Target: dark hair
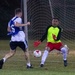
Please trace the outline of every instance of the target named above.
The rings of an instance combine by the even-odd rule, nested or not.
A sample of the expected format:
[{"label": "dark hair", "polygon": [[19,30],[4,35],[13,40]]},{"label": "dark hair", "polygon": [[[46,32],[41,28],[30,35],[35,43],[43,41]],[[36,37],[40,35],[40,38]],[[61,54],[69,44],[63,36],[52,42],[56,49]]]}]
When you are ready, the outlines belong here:
[{"label": "dark hair", "polygon": [[59,18],[52,18],[52,20],[55,19],[57,19],[59,22]]},{"label": "dark hair", "polygon": [[17,14],[23,11],[19,8],[18,8],[16,9],[15,10],[15,14]]}]

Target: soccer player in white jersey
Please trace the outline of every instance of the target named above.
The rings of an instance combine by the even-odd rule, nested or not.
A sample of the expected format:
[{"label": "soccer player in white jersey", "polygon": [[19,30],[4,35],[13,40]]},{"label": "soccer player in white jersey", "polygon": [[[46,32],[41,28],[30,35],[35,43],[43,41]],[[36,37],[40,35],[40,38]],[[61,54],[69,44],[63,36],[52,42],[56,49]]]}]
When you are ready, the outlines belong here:
[{"label": "soccer player in white jersey", "polygon": [[25,23],[27,24],[22,24],[22,18],[21,20],[22,15],[22,12],[20,8],[17,8],[15,11],[15,17],[14,17],[9,21],[7,31],[8,31],[8,35],[11,35],[10,48],[10,52],[3,57],[4,58],[0,60],[0,69],[2,69],[3,65],[7,59],[11,57],[15,54],[17,46],[18,47],[19,47],[23,50],[25,54],[25,58],[27,62],[27,68],[32,68],[32,66],[30,62],[29,52],[28,51],[28,47],[27,43],[25,39],[25,34],[22,29],[22,27],[27,26],[25,25],[30,25],[30,22]]}]

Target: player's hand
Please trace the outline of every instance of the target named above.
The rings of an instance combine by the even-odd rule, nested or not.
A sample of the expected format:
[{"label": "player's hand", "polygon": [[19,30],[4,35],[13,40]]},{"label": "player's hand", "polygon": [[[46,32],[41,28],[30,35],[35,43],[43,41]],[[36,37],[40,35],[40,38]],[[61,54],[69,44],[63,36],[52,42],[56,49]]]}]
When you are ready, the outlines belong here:
[{"label": "player's hand", "polygon": [[27,25],[30,25],[30,22],[27,22]]},{"label": "player's hand", "polygon": [[38,41],[38,40],[34,42],[34,47],[38,47],[39,44],[41,44],[41,41]]},{"label": "player's hand", "polygon": [[57,38],[56,35],[52,34],[54,40],[58,39]]}]

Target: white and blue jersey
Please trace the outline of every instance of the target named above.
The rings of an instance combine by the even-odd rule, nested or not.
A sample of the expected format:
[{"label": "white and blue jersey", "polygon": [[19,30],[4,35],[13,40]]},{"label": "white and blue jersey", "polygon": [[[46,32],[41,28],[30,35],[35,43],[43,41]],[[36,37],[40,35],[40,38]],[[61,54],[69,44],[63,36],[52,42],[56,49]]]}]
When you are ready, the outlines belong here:
[{"label": "white and blue jersey", "polygon": [[15,26],[16,22],[20,23],[21,24],[22,23],[22,19],[19,17],[14,16],[16,17],[14,17],[9,21],[8,26],[9,28],[10,26],[11,32],[8,32],[8,35],[11,35],[11,41],[25,41],[25,34],[22,29],[22,25],[21,27],[17,27]]},{"label": "white and blue jersey", "polygon": [[[10,26],[11,32],[8,32],[8,35],[11,35],[10,47],[12,50],[16,49],[17,45],[18,46],[24,50],[28,47],[27,43],[25,39],[25,34],[23,30],[23,26],[17,27],[15,26],[16,22],[21,24],[22,23],[22,19],[19,17],[15,17],[17,16],[14,17],[9,21],[8,26],[9,28]],[[23,45],[22,46],[22,44],[23,44]]]},{"label": "white and blue jersey", "polygon": [[16,23],[14,21],[19,17],[15,17],[9,21],[8,26],[10,27],[11,31],[12,32],[8,32],[8,35],[12,35],[13,36],[17,34],[20,30],[20,28],[19,27],[15,27],[14,23]]}]

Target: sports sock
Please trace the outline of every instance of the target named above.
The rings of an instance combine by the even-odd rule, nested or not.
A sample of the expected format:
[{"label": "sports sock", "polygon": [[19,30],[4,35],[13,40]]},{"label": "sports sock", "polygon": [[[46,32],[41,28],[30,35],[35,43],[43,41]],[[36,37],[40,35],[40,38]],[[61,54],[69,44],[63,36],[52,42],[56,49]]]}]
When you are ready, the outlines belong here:
[{"label": "sports sock", "polygon": [[3,62],[7,61],[6,60],[6,58],[3,58]]},{"label": "sports sock", "polygon": [[62,50],[61,51],[63,54],[63,60],[67,60],[67,55],[68,49],[64,47],[60,49]]},{"label": "sports sock", "polygon": [[44,64],[48,55],[49,52],[47,51],[49,50],[45,50],[42,56],[41,63],[42,64]]},{"label": "sports sock", "polygon": [[31,66],[30,61],[28,64],[27,62],[27,66]]}]

